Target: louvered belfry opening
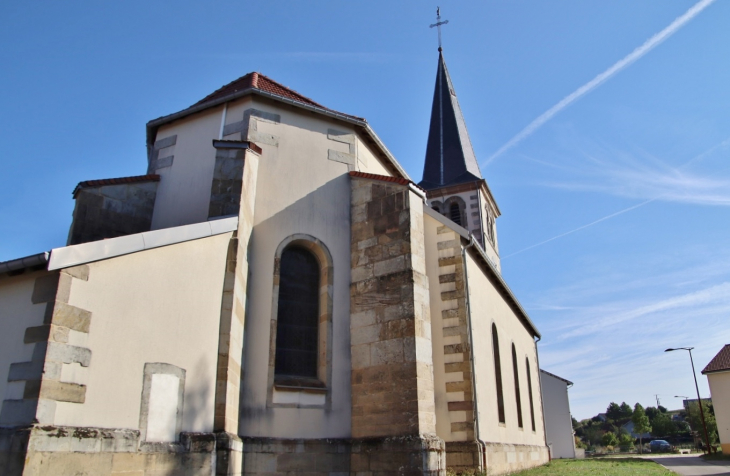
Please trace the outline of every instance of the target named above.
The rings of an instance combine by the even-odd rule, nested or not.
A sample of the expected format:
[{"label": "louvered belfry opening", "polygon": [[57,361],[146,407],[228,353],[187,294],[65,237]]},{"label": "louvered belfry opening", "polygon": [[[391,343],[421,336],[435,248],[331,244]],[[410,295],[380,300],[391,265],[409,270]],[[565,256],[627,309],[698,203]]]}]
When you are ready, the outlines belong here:
[{"label": "louvered belfry opening", "polygon": [[461,220],[461,211],[459,206],[457,203],[453,203],[450,205],[449,212],[449,216],[452,221],[458,225],[462,225]]},{"label": "louvered belfry opening", "polygon": [[318,330],[320,273],[318,259],[305,248],[293,246],[285,249],[281,256],[280,267],[280,279],[278,303],[275,368],[275,375],[317,378]]}]

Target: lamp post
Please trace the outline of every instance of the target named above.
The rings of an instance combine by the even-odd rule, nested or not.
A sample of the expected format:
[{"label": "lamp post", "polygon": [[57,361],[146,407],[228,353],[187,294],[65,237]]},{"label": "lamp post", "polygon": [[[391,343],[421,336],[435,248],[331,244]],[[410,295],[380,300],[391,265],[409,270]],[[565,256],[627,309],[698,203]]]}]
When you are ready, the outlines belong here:
[{"label": "lamp post", "polygon": [[701,402],[701,399],[697,382],[691,351],[693,347],[684,347],[680,348],[669,348],[664,351],[667,352],[681,350],[687,350],[689,354],[691,362],[692,367],[692,371],[696,389],[698,400],[699,410],[704,431],[705,439],[706,450],[709,455],[710,451],[710,443]]}]

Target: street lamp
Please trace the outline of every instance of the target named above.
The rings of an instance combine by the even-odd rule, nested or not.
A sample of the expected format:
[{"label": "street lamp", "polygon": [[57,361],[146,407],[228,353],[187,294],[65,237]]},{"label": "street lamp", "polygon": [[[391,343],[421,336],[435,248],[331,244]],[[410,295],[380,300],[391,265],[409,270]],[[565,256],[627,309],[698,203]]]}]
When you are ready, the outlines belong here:
[{"label": "street lamp", "polygon": [[704,431],[706,447],[708,455],[710,452],[710,443],[701,402],[701,399],[697,382],[691,351],[693,347],[684,347],[680,348],[669,348],[664,351],[667,352],[681,350],[687,350],[689,354],[691,362],[692,367],[692,371],[696,389],[698,400],[699,410]]}]

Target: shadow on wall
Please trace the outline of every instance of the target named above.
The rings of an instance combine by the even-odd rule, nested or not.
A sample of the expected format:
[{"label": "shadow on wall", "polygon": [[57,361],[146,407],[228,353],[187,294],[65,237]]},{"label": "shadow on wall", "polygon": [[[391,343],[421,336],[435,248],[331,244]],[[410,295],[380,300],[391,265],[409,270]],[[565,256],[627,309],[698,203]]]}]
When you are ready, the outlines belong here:
[{"label": "shadow on wall", "polygon": [[[256,224],[253,230],[249,251],[249,276],[257,276],[249,281],[242,363],[242,381],[240,397],[240,434],[247,436],[262,436],[295,438],[346,437],[350,434],[350,353],[349,314],[349,287],[343,289],[336,284],[349,282],[350,264],[350,178],[346,175],[347,169],[343,163],[343,173],[272,216]],[[269,373],[269,356],[271,332],[274,258],[278,246],[285,238],[298,233],[310,235],[320,239],[332,254],[334,270],[332,349],[332,407],[328,413],[322,409],[276,408],[267,407],[267,397]],[[306,429],[297,423],[306,422],[313,424]]]}]

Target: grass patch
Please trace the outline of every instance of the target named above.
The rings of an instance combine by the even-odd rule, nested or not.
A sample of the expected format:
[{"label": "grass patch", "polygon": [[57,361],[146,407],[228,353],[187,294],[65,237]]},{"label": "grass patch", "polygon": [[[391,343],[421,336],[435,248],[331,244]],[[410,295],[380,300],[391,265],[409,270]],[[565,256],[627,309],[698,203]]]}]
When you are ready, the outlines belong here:
[{"label": "grass patch", "polygon": [[514,476],[546,476],[579,475],[622,476],[626,475],[667,476],[675,476],[677,475],[648,459],[632,458],[597,458],[593,459],[573,460],[555,460],[544,466],[527,470],[514,474]]}]

